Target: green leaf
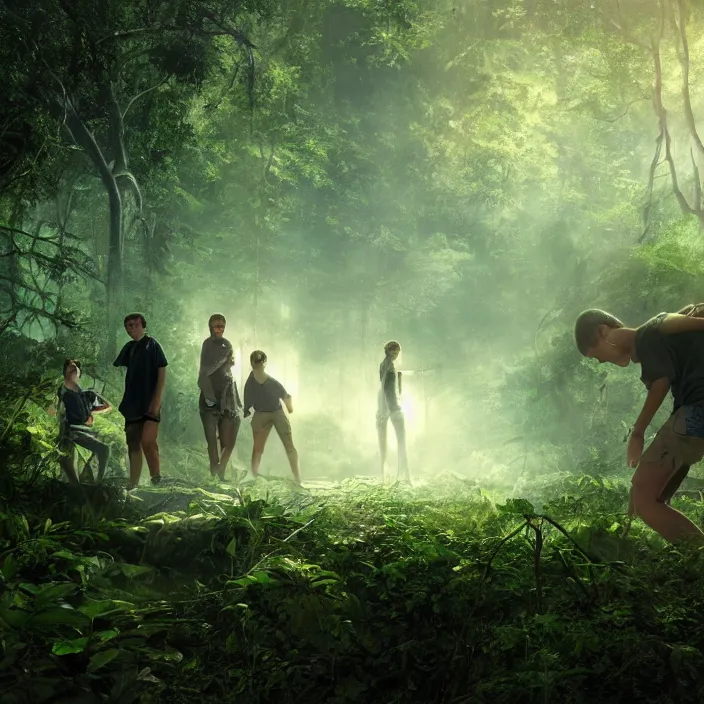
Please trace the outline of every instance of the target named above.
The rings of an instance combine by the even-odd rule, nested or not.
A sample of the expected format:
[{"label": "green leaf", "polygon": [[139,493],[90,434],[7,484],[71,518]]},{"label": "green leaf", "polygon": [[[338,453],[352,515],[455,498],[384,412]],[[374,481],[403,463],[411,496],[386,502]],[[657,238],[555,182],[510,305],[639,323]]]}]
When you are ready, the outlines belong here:
[{"label": "green leaf", "polygon": [[3,571],[3,575],[6,581],[10,581],[15,575],[17,573],[18,565],[14,555],[10,554],[4,562],[2,570]]},{"label": "green leaf", "polygon": [[145,566],[128,564],[120,563],[119,568],[123,575],[129,578],[133,578],[153,571],[152,567]]},{"label": "green leaf", "polygon": [[0,621],[5,622],[10,628],[17,629],[22,629],[27,623],[31,615],[29,612],[19,609],[8,609],[1,605],[0,606]]},{"label": "green leaf", "polygon": [[515,514],[520,515],[535,514],[535,510],[532,504],[528,501],[524,499],[508,499],[506,503],[498,507],[500,512],[506,514]]},{"label": "green leaf", "polygon": [[71,583],[57,583],[42,586],[36,596],[36,603],[39,608],[44,607],[53,602],[59,601],[70,595],[75,594],[78,589],[78,585]]},{"label": "green leaf", "polygon": [[34,626],[52,626],[67,625],[77,627],[85,627],[90,625],[89,619],[83,614],[72,608],[54,607],[42,611],[34,615],[29,619],[29,623]]},{"label": "green leaf", "polygon": [[55,642],[52,648],[52,653],[56,655],[63,655],[83,652],[88,644],[89,639],[87,636],[75,639]]},{"label": "green leaf", "polygon": [[335,579],[325,578],[327,579],[322,579],[311,582],[311,587],[316,588],[331,584],[335,584],[339,581]]},{"label": "green leaf", "polygon": [[134,604],[127,602],[112,600],[102,600],[100,601],[90,602],[80,606],[78,610],[85,614],[92,619],[107,613],[116,611],[120,612],[124,611],[128,611],[134,608]]},{"label": "green leaf", "polygon": [[226,552],[232,557],[234,557],[236,553],[237,544],[236,539],[237,538],[233,537],[226,547]]},{"label": "green leaf", "polygon": [[104,643],[116,637],[120,634],[120,631],[116,629],[110,629],[108,630],[101,631],[94,633],[94,637]]},{"label": "green leaf", "polygon": [[87,672],[94,672],[108,664],[120,654],[120,650],[116,649],[111,649],[97,653],[91,657],[87,668]]}]

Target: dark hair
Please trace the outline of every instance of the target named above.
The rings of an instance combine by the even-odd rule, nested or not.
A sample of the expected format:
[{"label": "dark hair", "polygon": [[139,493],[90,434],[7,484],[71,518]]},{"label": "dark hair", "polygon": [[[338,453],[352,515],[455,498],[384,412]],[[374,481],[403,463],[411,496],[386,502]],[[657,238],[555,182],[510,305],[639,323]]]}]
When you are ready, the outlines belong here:
[{"label": "dark hair", "polygon": [[391,340],[386,342],[384,346],[384,351],[387,356],[392,352],[396,351],[400,351],[401,347],[400,343],[395,340]]},{"label": "dark hair", "polygon": [[226,319],[224,315],[218,313],[214,313],[216,314],[211,315],[208,321],[208,328],[212,328],[214,322],[218,321],[222,321],[225,325],[226,323]]},{"label": "dark hair", "polygon": [[598,328],[602,325],[606,325],[612,329],[623,328],[624,324],[612,315],[600,309],[590,309],[581,313],[578,317],[575,324],[575,340],[578,350],[582,355],[586,355],[590,349],[596,346],[598,339]]},{"label": "dark hair", "polygon": [[145,316],[142,313],[136,312],[128,315],[124,318],[123,325],[126,326],[127,322],[131,320],[140,319],[142,323],[142,327],[146,330],[147,324]]},{"label": "dark hair", "polygon": [[66,358],[63,364],[63,375],[66,376],[67,371],[73,364],[80,372],[81,368],[81,364],[79,360],[71,358]]},{"label": "dark hair", "polygon": [[267,361],[267,356],[262,350],[256,350],[251,353],[250,358],[250,362],[252,366],[257,365],[263,363]]}]

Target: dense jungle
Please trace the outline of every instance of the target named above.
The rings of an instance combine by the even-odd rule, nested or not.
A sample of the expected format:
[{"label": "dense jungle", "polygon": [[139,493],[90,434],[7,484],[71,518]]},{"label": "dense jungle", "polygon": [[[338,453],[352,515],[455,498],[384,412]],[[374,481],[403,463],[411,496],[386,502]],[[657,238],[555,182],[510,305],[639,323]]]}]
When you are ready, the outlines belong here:
[{"label": "dense jungle", "polygon": [[[704,552],[695,542],[669,543],[629,509],[628,439],[647,395],[638,368],[598,363],[575,346],[575,320],[583,309],[606,309],[630,328],[704,300],[704,126],[704,4],[697,0],[92,0],[0,0],[0,704],[311,704],[598,704],[704,702]],[[230,463],[205,442],[212,403],[202,381],[207,344],[220,344],[212,320],[226,322],[228,388],[240,395]],[[399,341],[407,476],[392,412],[385,474],[380,467],[379,418],[390,341]],[[124,402],[143,339],[164,355],[154,368],[159,403],[141,412],[136,451]],[[695,463],[670,504],[704,526],[704,473]],[[273,384],[249,365],[252,351],[266,351],[266,370],[285,390],[244,418],[249,400]],[[79,432],[68,419],[73,397],[94,401]],[[673,410],[668,398],[645,432],[646,445]],[[99,445],[65,441],[71,431]],[[134,338],[126,318],[148,335]]]}]

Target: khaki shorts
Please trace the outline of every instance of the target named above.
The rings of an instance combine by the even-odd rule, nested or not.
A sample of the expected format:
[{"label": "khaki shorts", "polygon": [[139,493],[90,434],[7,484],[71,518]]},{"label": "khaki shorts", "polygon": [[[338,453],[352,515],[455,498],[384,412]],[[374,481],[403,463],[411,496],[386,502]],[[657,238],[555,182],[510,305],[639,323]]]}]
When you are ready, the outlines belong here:
[{"label": "khaki shorts", "polygon": [[699,462],[704,456],[704,439],[687,434],[686,421],[686,407],[681,407],[665,422],[641,457],[633,479],[635,484],[640,479],[653,479],[652,475],[648,477],[642,477],[644,472],[657,472],[662,488],[659,495],[660,501],[669,501],[684,480],[691,466]]},{"label": "khaki shorts", "polygon": [[265,412],[255,411],[251,422],[251,426],[253,433],[258,433],[264,431],[269,431],[273,426],[287,450],[293,449],[292,432],[290,422],[286,413],[282,410],[278,410],[273,412]]},{"label": "khaki shorts", "polygon": [[279,435],[284,434],[291,434],[291,426],[288,418],[282,409],[272,412],[265,412],[255,411],[251,422],[252,432],[258,432],[268,430],[274,427]]}]

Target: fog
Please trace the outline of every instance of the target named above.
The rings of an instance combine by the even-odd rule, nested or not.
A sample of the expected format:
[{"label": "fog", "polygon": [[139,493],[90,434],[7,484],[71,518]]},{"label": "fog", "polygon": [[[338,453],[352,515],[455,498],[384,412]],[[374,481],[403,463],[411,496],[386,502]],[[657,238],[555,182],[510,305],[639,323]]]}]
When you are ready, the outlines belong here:
[{"label": "fog", "polygon": [[[243,82],[222,93],[234,57],[223,50],[198,91],[183,101],[186,146],[159,154],[159,169],[139,173],[156,225],[146,245],[133,203],[126,236],[124,310],[143,310],[168,356],[170,372],[164,409],[164,443],[182,443],[206,462],[197,404],[198,359],[210,314],[220,312],[228,319],[226,334],[236,350],[235,378],[242,394],[252,349],[263,349],[269,357],[268,371],[294,396],[293,428],[304,480],[379,476],[375,413],[384,342],[395,338],[402,344],[403,400],[413,480],[430,481],[447,473],[512,489],[521,476],[574,467],[591,456],[606,417],[598,416],[600,373],[579,359],[570,339],[574,316],[585,307],[612,306],[616,314],[647,317],[674,298],[673,285],[653,286],[648,302],[629,300],[628,286],[651,277],[646,245],[678,219],[664,160],[651,171],[656,120],[648,100],[652,75],[648,60],[614,37],[559,34],[548,15],[511,14],[507,9],[481,14],[468,2],[430,4],[423,18],[407,22],[403,51],[376,29],[376,15],[334,5],[315,17],[291,6],[291,25],[316,27],[316,40],[305,48],[277,40],[278,25],[258,24],[252,35],[261,46],[254,102],[250,106]],[[95,177],[81,173],[69,223],[104,270],[107,244],[94,236],[107,222],[106,201]],[[60,346],[67,354],[92,349],[90,328],[102,331],[105,323],[99,282],[83,286],[71,280],[61,292],[63,304],[81,310],[81,332],[60,332]],[[273,435],[261,465],[264,475],[288,477],[285,454]],[[679,88],[676,52],[663,48],[665,101],[676,101]],[[672,128],[675,163],[689,168],[683,117],[674,109]],[[242,473],[248,466],[252,433],[243,423],[234,458]],[[138,164],[143,146],[137,122],[125,132]],[[636,389],[611,373],[625,410]],[[395,436],[389,425],[389,472],[395,473]],[[31,212],[35,225],[53,205],[44,201]],[[575,26],[593,27],[589,13],[574,18]],[[112,375],[112,393],[119,394],[120,378]],[[701,52],[701,41],[692,38],[692,55]]]}]

